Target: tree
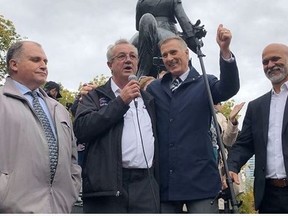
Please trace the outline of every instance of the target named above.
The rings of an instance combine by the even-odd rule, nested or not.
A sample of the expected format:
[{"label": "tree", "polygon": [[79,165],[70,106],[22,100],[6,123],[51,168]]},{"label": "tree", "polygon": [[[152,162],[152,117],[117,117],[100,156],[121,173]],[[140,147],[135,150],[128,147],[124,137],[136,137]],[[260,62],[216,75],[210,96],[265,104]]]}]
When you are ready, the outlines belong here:
[{"label": "tree", "polygon": [[11,45],[17,41],[21,40],[21,38],[19,34],[17,34],[14,26],[12,21],[8,20],[6,20],[1,14],[0,16],[0,48],[1,46],[0,53],[0,82],[4,78],[6,73],[7,73],[6,68],[6,54],[8,49]]},{"label": "tree", "polygon": [[237,197],[238,201],[242,201],[242,203],[239,209],[239,213],[252,214],[250,213],[254,214],[258,212],[256,210],[255,212],[254,204],[253,187],[253,182],[249,181],[248,181],[246,182],[245,183],[247,188],[245,192],[241,194]]},{"label": "tree", "polygon": [[[242,201],[242,203],[239,209],[239,213],[244,213],[248,214],[249,213],[253,213],[253,214],[257,213],[254,209],[254,202],[253,189],[253,185],[252,187],[253,182],[249,181],[246,181],[245,184],[245,192],[238,195],[237,198],[238,201]],[[231,112],[235,104],[235,102],[232,98],[232,100],[225,101],[222,105],[221,113],[228,119]],[[244,169],[246,165],[245,165],[241,168]],[[236,117],[238,118],[241,116],[239,115]]]},{"label": "tree", "polygon": [[[107,81],[109,77],[108,76],[104,76],[102,73],[101,75],[97,75],[97,76],[93,78],[93,80],[88,83],[91,84],[92,84],[96,86],[104,85]],[[78,90],[80,93],[80,89],[81,89],[83,85],[82,81],[79,85]]]},{"label": "tree", "polygon": [[60,93],[62,97],[59,100],[60,103],[68,109],[69,109],[69,108],[73,103],[77,94],[77,92],[69,91],[69,90],[64,88],[60,82]]},{"label": "tree", "polygon": [[233,107],[235,103],[236,102],[232,99],[233,100],[229,100],[225,102],[222,104],[221,112],[228,120],[231,110],[232,112]]}]

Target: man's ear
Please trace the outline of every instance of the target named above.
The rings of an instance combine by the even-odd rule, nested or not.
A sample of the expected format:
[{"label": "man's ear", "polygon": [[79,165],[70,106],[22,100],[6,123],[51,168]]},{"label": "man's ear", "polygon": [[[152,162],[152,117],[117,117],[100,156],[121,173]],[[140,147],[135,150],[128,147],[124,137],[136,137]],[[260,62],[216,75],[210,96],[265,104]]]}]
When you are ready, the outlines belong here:
[{"label": "man's ear", "polygon": [[107,65],[110,69],[111,70],[111,74],[113,74],[112,67],[112,62],[109,62],[108,60]]},{"label": "man's ear", "polygon": [[112,64],[112,63],[108,61],[107,64],[107,65],[111,70]]},{"label": "man's ear", "polygon": [[13,59],[12,58],[9,62],[9,66],[12,70],[13,71],[17,71],[18,69],[17,65],[17,61]]}]

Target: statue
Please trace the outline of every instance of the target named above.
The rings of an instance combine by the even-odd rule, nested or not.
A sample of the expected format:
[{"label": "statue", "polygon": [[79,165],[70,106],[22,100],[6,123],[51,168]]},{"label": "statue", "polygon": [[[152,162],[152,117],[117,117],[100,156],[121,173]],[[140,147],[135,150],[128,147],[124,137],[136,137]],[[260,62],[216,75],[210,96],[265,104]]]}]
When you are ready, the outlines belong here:
[{"label": "statue", "polygon": [[[192,24],[186,14],[182,6],[182,0],[138,0],[136,8],[136,29],[138,32],[132,37],[131,42],[138,48],[139,56],[139,64],[137,75],[137,77],[146,76],[153,76],[157,78],[158,73],[162,70],[164,66],[161,62],[161,55],[158,46],[159,41],[171,36],[178,35],[182,37],[186,42],[188,46],[193,52],[197,52],[196,48],[195,35],[199,38],[204,37],[206,33],[202,26],[199,26],[200,22],[199,19],[195,25]],[[176,25],[177,21],[178,21],[183,32],[178,32]],[[154,65],[159,66],[156,69],[153,65],[153,57],[154,59]]]}]

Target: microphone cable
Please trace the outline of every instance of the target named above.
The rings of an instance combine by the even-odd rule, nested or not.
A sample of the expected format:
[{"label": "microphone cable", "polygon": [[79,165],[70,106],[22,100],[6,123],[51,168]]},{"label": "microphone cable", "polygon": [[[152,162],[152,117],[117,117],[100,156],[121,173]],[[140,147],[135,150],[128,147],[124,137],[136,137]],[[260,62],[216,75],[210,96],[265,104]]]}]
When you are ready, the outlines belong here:
[{"label": "microphone cable", "polygon": [[149,167],[148,162],[145,151],[143,139],[142,132],[141,130],[139,117],[138,110],[138,105],[137,101],[134,100],[134,104],[136,109],[136,115],[138,128],[140,136],[141,144],[144,157],[148,173],[149,182],[152,193],[156,208],[156,209],[160,214],[160,211],[159,206],[158,206],[156,197],[155,192],[153,188],[152,181],[152,177]]}]

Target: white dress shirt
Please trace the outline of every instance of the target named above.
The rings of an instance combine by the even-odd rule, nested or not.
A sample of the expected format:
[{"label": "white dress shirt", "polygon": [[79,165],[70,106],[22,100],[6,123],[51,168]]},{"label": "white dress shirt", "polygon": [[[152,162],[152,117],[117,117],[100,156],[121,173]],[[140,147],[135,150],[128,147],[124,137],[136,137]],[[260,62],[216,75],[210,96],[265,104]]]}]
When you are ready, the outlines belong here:
[{"label": "white dress shirt", "polygon": [[[154,154],[154,137],[153,135],[151,119],[147,111],[146,107],[142,98],[138,96],[138,106],[137,111],[133,100],[129,105],[130,107],[124,116],[124,126],[122,134],[122,166],[125,168],[147,168],[146,160],[147,158],[148,167],[151,168],[153,160]],[[120,95],[121,90],[111,78],[111,87],[116,97]],[[138,119],[139,119],[140,128],[138,125]],[[137,112],[139,118],[137,119]],[[143,140],[143,146],[141,145]],[[145,156],[143,155],[145,151]]]},{"label": "white dress shirt", "polygon": [[267,167],[266,178],[279,179],[287,177],[285,171],[283,154],[282,147],[282,129],[284,113],[285,106],[288,94],[288,81],[281,86],[281,90],[279,94],[272,90],[272,94],[270,107],[269,126],[268,132],[267,155]]}]

